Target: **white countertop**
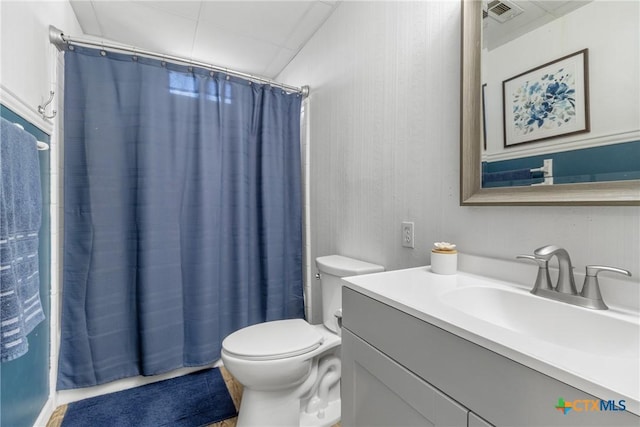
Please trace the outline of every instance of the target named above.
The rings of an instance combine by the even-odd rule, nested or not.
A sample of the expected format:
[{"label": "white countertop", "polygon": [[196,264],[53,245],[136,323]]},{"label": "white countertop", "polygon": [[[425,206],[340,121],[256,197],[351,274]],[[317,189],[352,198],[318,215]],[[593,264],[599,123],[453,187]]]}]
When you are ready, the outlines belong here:
[{"label": "white countertop", "polygon": [[[606,349],[598,353],[582,351],[521,333],[469,315],[443,302],[440,297],[444,293],[459,288],[478,286],[507,289],[512,292],[528,294],[531,288],[507,282],[463,272],[448,276],[433,274],[428,266],[345,278],[345,286],[377,300],[499,354],[583,391],[603,400],[625,400],[627,410],[640,416],[640,358],[606,354]],[[594,312],[594,316],[611,316],[638,324],[640,319],[637,313],[613,309]],[[580,328],[580,324],[558,325],[557,334],[570,334],[572,330]],[[575,310],[590,310],[571,306]],[[614,340],[617,331],[611,331]],[[565,303],[552,301],[555,305]],[[529,315],[523,311],[522,316]]]}]

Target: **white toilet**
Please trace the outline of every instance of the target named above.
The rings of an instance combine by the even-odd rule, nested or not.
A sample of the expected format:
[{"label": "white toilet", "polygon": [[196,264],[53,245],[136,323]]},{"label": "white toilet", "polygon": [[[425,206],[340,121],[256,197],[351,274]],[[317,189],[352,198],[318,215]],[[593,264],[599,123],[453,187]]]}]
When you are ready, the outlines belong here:
[{"label": "white toilet", "polygon": [[247,327],[233,333],[223,340],[221,354],[224,366],[244,387],[243,395],[237,423],[237,427],[272,426],[284,427],[313,426],[331,426],[340,420],[340,379],[341,367],[339,347],[341,342],[338,318],[341,314],[341,277],[380,272],[385,269],[381,266],[337,255],[316,258],[316,263],[321,275],[323,314],[323,325],[312,325],[301,319],[293,319],[267,322]]}]

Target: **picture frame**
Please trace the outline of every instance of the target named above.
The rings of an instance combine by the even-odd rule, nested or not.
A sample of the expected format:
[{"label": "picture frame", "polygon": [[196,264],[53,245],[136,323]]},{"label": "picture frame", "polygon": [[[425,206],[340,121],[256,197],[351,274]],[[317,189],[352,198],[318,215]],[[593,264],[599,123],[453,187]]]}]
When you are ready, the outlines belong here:
[{"label": "picture frame", "polygon": [[503,81],[503,114],[504,144],[505,148],[520,144],[542,141],[590,131],[588,69],[588,49],[583,49],[534,68]]}]

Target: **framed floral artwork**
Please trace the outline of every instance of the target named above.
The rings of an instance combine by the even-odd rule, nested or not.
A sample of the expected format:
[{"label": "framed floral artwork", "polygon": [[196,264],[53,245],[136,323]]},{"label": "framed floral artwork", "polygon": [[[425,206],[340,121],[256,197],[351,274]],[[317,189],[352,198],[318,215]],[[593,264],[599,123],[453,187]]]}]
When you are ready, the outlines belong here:
[{"label": "framed floral artwork", "polygon": [[589,131],[588,66],[588,49],[583,49],[515,76],[503,82],[503,104],[504,146],[508,147],[519,144],[551,139]]}]

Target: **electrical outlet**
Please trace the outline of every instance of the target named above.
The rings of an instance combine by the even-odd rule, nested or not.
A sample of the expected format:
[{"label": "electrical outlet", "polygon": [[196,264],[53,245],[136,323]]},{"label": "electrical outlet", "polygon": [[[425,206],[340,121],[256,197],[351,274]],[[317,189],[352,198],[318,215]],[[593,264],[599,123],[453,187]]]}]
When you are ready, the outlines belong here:
[{"label": "electrical outlet", "polygon": [[414,222],[402,222],[402,246],[409,248],[414,248]]}]

